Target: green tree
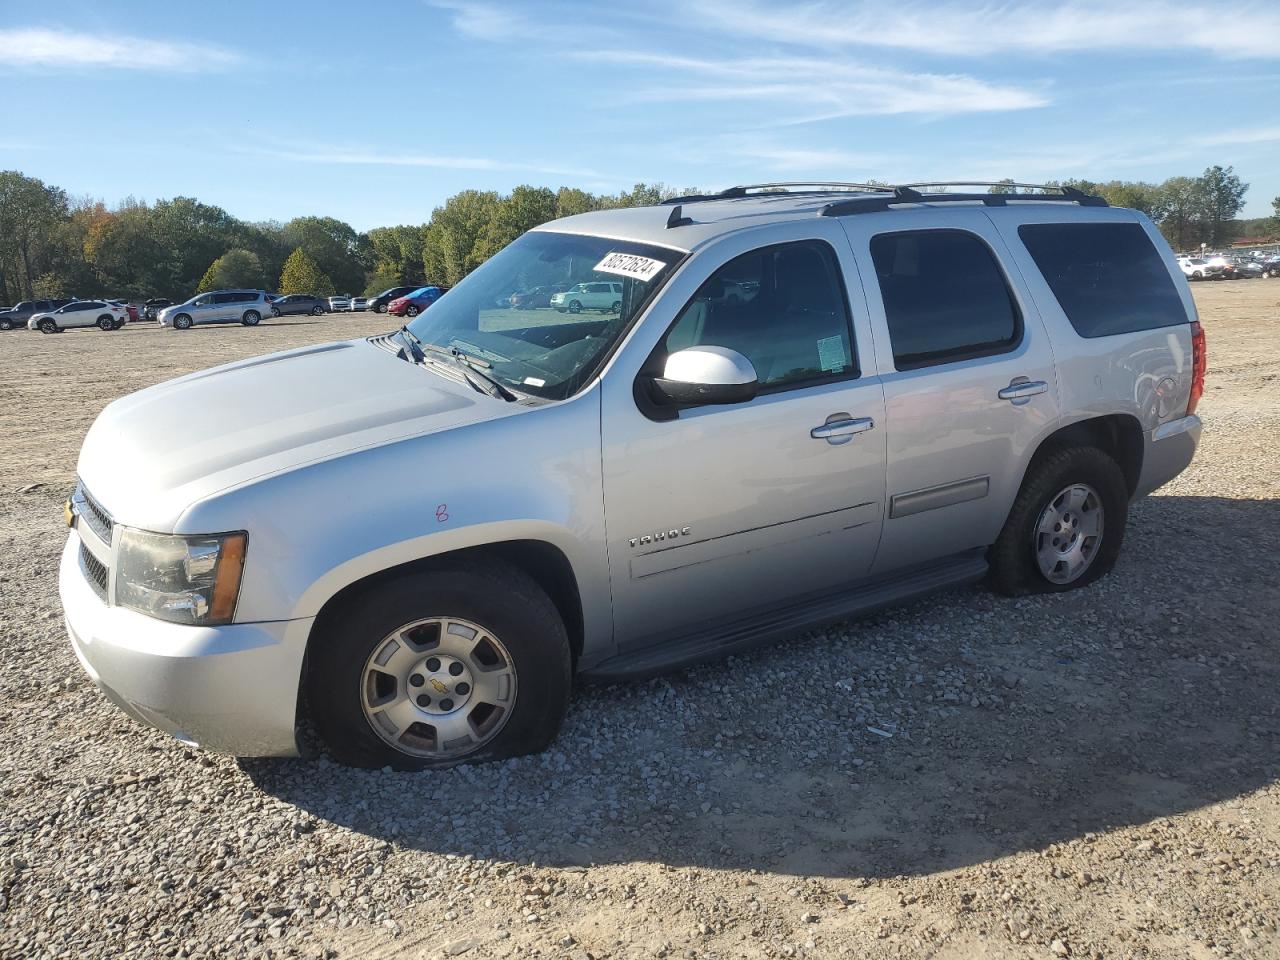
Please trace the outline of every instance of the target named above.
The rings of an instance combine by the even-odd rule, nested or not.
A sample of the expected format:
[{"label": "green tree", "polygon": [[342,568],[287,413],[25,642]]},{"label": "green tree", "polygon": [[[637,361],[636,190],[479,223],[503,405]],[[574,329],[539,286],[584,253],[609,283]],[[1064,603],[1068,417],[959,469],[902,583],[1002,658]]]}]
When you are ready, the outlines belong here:
[{"label": "green tree", "polygon": [[279,292],[283,294],[310,294],[323,297],[333,295],[335,290],[332,280],[322,271],[317,263],[306,251],[299,247],[294,250],[286,260],[280,277]]},{"label": "green tree", "polygon": [[437,208],[423,234],[423,253],[424,275],[427,282],[453,286],[487,258],[484,241],[496,216],[501,199],[497,192],[465,190],[449,198],[443,207]]},{"label": "green tree", "polygon": [[1184,251],[1199,243],[1202,232],[1201,220],[1203,205],[1199,186],[1196,180],[1183,176],[1167,179],[1158,189],[1158,205],[1162,214],[1158,222],[1159,227],[1171,246],[1178,251]]},{"label": "green tree", "polygon": [[555,210],[555,217],[560,218],[579,214],[599,209],[600,202],[598,198],[588,192],[575,188],[561,187],[556,195]]},{"label": "green tree", "polygon": [[331,217],[308,216],[296,218],[283,226],[281,233],[282,239],[289,249],[302,248],[341,291],[348,292],[363,288],[366,269],[370,266],[367,255],[361,244],[360,237],[350,225]]},{"label": "green tree", "polygon": [[46,185],[38,179],[25,176],[17,171],[0,171],[0,260],[6,281],[12,276],[16,283],[16,293],[21,296],[33,296],[34,281],[42,272],[41,254],[48,248],[50,238],[57,226],[66,220],[69,214],[67,196],[61,188]]},{"label": "green tree", "polygon": [[[422,273],[423,266],[422,251],[424,226],[399,225],[391,227],[379,227],[370,230],[367,235],[369,247],[374,257],[373,271],[377,276],[393,278],[391,282],[380,288],[377,293],[389,286],[421,282],[423,278]],[[373,285],[375,281],[370,276],[366,285]]]},{"label": "green tree", "polygon": [[1197,186],[1203,210],[1203,217],[1207,230],[1207,239],[1210,246],[1221,247],[1230,242],[1233,233],[1231,224],[1243,206],[1244,197],[1249,187],[1234,172],[1231,166],[1225,168],[1216,165],[1207,169],[1197,182]]},{"label": "green tree", "polygon": [[264,278],[262,265],[256,254],[242,249],[232,249],[213,261],[197,286],[197,293],[215,289],[241,288],[260,289],[264,287]]}]

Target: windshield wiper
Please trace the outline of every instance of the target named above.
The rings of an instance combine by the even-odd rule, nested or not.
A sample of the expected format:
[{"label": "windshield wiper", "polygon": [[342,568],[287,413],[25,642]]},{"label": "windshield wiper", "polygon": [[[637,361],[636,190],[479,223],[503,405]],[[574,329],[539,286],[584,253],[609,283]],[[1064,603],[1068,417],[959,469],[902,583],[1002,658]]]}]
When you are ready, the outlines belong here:
[{"label": "windshield wiper", "polygon": [[476,389],[490,396],[510,402],[515,402],[518,398],[516,394],[496,379],[484,373],[478,366],[490,367],[488,362],[465,354],[455,349],[441,347],[415,339],[420,348],[445,358],[460,370],[465,380]]},{"label": "windshield wiper", "polygon": [[420,363],[425,359],[425,355],[422,350],[423,343],[406,325],[402,325],[399,331],[405,343],[410,349],[411,360],[415,363]]}]

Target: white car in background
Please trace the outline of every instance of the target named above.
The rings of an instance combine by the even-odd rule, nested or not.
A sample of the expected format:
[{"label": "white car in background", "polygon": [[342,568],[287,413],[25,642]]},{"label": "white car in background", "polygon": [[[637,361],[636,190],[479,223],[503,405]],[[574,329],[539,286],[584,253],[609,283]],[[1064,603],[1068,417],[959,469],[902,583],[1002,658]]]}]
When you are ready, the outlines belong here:
[{"label": "white car in background", "polygon": [[1211,278],[1222,270],[1222,264],[1215,265],[1208,259],[1195,257],[1179,257],[1177,262],[1184,275],[1189,280],[1198,280]]},{"label": "white car in background", "polygon": [[105,332],[118,330],[129,320],[125,307],[108,301],[88,300],[71,302],[53,311],[33,314],[28,321],[28,329],[51,334],[78,327],[97,327]]},{"label": "white car in background", "polygon": [[330,312],[346,312],[352,310],[351,300],[349,297],[341,296],[332,296],[328,298],[328,303]]},{"label": "white car in background", "polygon": [[590,282],[576,284],[567,290],[553,294],[550,299],[550,305],[559,312],[567,312],[575,314],[587,309],[616,314],[620,312],[622,297],[622,284],[618,282]]},{"label": "white car in background", "polygon": [[368,298],[362,297],[355,297],[351,299],[349,309],[352,311],[358,311],[362,312],[368,310]]}]

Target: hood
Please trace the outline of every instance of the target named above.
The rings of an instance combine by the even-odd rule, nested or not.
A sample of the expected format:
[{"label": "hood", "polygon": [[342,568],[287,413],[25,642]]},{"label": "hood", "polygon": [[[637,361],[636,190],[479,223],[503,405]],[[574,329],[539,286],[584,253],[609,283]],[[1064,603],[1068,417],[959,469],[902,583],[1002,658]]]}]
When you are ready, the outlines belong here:
[{"label": "hood", "polygon": [[193,374],[134,393],[108,405],[88,431],[77,470],[87,489],[119,522],[164,532],[172,529],[188,505],[227,488],[362,449],[518,412],[515,408],[404,360],[367,340],[353,340],[269,355]]}]

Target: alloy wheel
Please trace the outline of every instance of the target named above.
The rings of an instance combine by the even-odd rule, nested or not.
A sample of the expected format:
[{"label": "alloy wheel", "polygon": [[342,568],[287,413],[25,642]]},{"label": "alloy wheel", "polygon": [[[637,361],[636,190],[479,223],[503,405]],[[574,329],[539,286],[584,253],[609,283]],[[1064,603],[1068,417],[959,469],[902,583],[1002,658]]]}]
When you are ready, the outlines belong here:
[{"label": "alloy wheel", "polygon": [[1104,532],[1104,512],[1100,496],[1090,485],[1077,483],[1063,489],[1053,496],[1040,514],[1033,536],[1033,547],[1041,574],[1052,583],[1061,585],[1073,582],[1084,574],[1097,556]]},{"label": "alloy wheel", "polygon": [[414,621],[393,631],[376,645],[360,677],[361,708],[372,730],[391,747],[410,756],[439,761],[457,759],[478,750],[495,738],[510,717],[517,692],[516,670],[510,653],[497,637],[478,624],[455,618],[440,617]]}]

